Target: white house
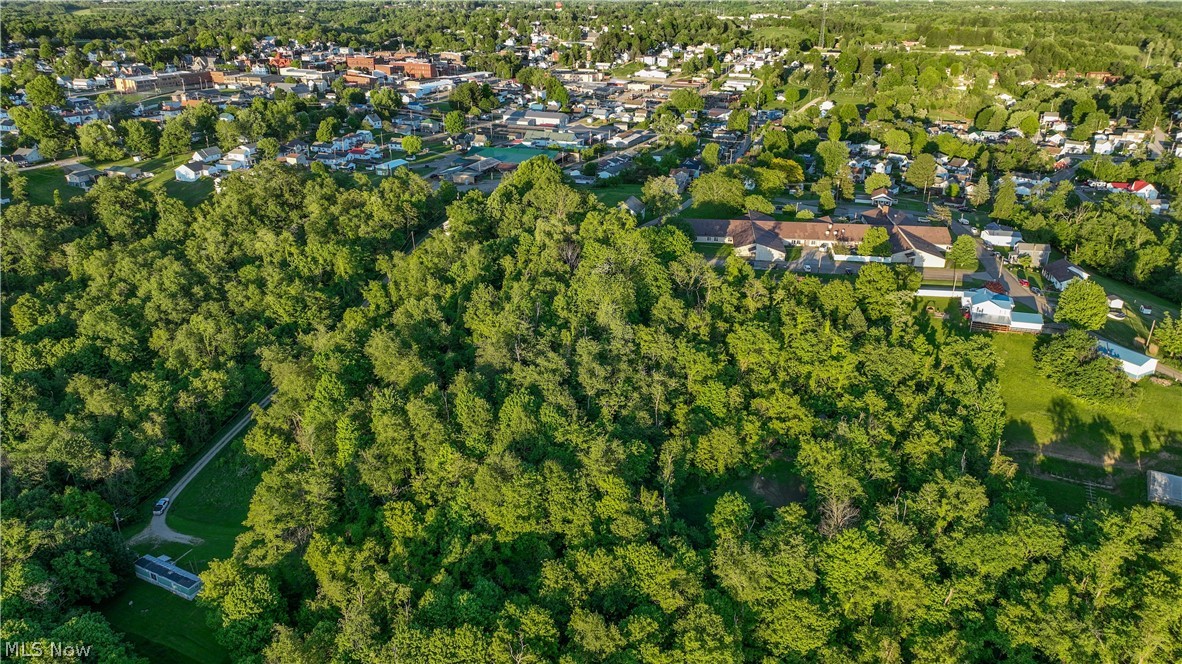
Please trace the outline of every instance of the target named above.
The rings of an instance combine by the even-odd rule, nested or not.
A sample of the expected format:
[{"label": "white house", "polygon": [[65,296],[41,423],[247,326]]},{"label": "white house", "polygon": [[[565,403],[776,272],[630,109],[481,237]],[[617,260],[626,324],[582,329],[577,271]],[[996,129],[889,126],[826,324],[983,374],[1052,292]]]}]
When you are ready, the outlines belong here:
[{"label": "white house", "polygon": [[251,164],[247,161],[225,158],[220,161],[216,164],[217,169],[221,171],[225,171],[229,172],[248,169]]},{"label": "white house", "polygon": [[1073,282],[1077,280],[1086,280],[1091,276],[1078,266],[1065,259],[1061,259],[1046,266],[1043,270],[1044,276],[1053,284],[1055,288],[1061,291]]},{"label": "white house", "polygon": [[1043,326],[1042,316],[1036,313],[1015,312],[1013,300],[1007,295],[990,291],[982,288],[964,292],[961,299],[962,306],[968,309],[971,323],[976,325],[1007,328],[1013,330],[1040,333]]},{"label": "white house", "polygon": [[1147,201],[1154,200],[1159,198],[1159,193],[1154,185],[1143,180],[1138,179],[1131,183],[1116,182],[1112,183],[1108,183],[1108,189],[1113,192],[1122,192],[1131,193]]},{"label": "white house", "polygon": [[980,236],[983,241],[992,245],[1006,247],[1011,249],[1023,241],[1021,233],[1011,228],[1007,228],[996,224],[990,224],[985,227]]},{"label": "white house", "polygon": [[404,159],[394,159],[375,165],[374,172],[379,175],[386,176],[391,174],[400,167],[406,166],[410,163]]},{"label": "white house", "polygon": [[1097,341],[1097,351],[1120,362],[1122,371],[1133,380],[1138,380],[1155,372],[1157,365],[1157,359],[1102,339]]},{"label": "white house", "polygon": [[199,161],[195,160],[177,167],[174,170],[175,176],[178,181],[187,182],[195,182],[202,176],[204,169],[204,164]]},{"label": "white house", "polygon": [[251,145],[242,145],[226,153],[223,161],[230,161],[241,162],[244,164],[249,165],[253,159],[257,151],[255,147]]},{"label": "white house", "polygon": [[193,162],[211,163],[219,161],[223,156],[220,148],[214,147],[206,148],[194,152],[191,158]]}]

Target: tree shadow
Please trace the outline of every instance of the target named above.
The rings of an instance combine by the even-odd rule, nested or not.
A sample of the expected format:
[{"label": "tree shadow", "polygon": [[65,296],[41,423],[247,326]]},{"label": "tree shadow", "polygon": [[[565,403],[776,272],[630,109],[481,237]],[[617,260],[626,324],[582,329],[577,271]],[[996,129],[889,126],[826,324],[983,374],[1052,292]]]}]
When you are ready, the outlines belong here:
[{"label": "tree shadow", "polygon": [[1011,419],[1006,422],[1003,431],[1003,436],[1004,440],[1010,443],[1028,443],[1036,446],[1038,442],[1033,428],[1029,421]]},{"label": "tree shadow", "polygon": [[1052,437],[1051,444],[1060,444],[1079,448],[1085,451],[1093,451],[1103,449],[1108,458],[1113,459],[1120,456],[1124,442],[1118,434],[1110,419],[1102,415],[1097,415],[1089,420],[1084,418],[1071,398],[1059,396],[1053,398],[1048,411],[1052,427]]}]

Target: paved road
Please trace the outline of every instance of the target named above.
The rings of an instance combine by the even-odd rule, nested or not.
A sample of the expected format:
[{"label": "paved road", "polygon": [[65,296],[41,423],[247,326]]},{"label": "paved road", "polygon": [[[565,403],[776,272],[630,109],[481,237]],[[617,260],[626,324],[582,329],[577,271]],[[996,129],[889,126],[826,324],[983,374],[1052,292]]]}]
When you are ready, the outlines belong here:
[{"label": "paved road", "polygon": [[20,167],[18,167],[18,171],[26,171],[39,169],[63,166],[80,163],[81,157],[77,156],[73,156],[75,157],[64,158],[52,161],[44,162],[40,162],[36,164]]},{"label": "paved road", "polygon": [[[146,541],[166,541],[190,544],[201,544],[200,538],[182,534],[171,529],[166,522],[168,511],[174,508],[177,498],[186,487],[217,455],[227,445],[251,422],[254,414],[249,410],[232,423],[230,428],[172,487],[165,495],[171,502],[163,515],[154,515],[147,527],[128,541],[132,545]],[[257,403],[263,407],[267,407],[278,390],[273,390]]]}]

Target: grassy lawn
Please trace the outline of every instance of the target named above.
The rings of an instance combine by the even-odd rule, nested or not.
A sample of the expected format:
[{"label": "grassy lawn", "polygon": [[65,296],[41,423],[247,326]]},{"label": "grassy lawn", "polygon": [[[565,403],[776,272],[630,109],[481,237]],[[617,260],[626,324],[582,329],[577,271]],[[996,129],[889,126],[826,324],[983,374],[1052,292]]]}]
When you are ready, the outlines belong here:
[{"label": "grassy lawn", "polygon": [[643,62],[634,61],[616,68],[611,71],[612,75],[618,77],[628,77],[644,68]]},{"label": "grassy lawn", "polygon": [[[1039,458],[1031,454],[1020,454],[1015,457],[1025,474],[1025,479],[1041,494],[1051,508],[1060,513],[1077,514],[1083,511],[1088,505],[1102,500],[1114,507],[1128,507],[1146,502],[1146,481],[1144,472],[1119,468],[1105,469],[1073,462],[1045,457]],[[1090,490],[1086,483],[1093,483]]]},{"label": "grassy lawn", "polygon": [[[190,207],[194,207],[214,193],[212,179],[205,178],[193,183],[176,182],[173,169],[189,160],[191,153],[182,155],[147,159],[137,163],[131,158],[110,162],[94,162],[84,158],[79,162],[100,171],[111,166],[131,166],[153,174],[152,178],[139,181],[149,191],[163,190],[186,203]],[[63,170],[58,167],[47,167],[22,172],[28,179],[29,202],[36,205],[49,205],[53,203],[54,191],[59,191],[63,200],[83,195],[84,190],[66,184]]]},{"label": "grassy lawn", "polygon": [[912,199],[900,197],[891,207],[902,210],[927,214],[928,210],[928,204],[918,199]]},{"label": "grassy lawn", "polygon": [[636,184],[622,184],[609,187],[588,187],[586,190],[594,194],[606,207],[614,207],[631,196],[641,197],[642,189],[642,185]]},{"label": "grassy lawn", "polygon": [[965,271],[954,280],[952,278],[934,277],[929,277],[925,275],[921,283],[922,287],[946,287],[950,288],[955,285],[959,291],[967,288],[974,288],[983,284],[982,280],[973,277],[967,276],[973,272]]},{"label": "grassy lawn", "polygon": [[214,184],[212,178],[202,178],[194,182],[185,182],[177,181],[174,177],[170,177],[159,187],[166,191],[170,197],[181,200],[187,207],[191,208],[195,207],[208,198],[214,191]]},{"label": "grassy lawn", "polygon": [[[1093,274],[1092,279],[1103,286],[1106,292],[1121,297],[1124,301],[1127,318],[1122,321],[1108,320],[1101,331],[1102,335],[1119,344],[1137,349],[1141,346],[1135,342],[1137,338],[1146,339],[1153,320],[1160,324],[1167,310],[1175,320],[1179,317],[1179,309],[1176,303],[1172,303],[1162,298],[1138,289],[1128,284]],[[1141,304],[1149,304],[1153,310],[1153,315],[1142,315],[1137,306]]]},{"label": "grassy lawn", "polygon": [[215,641],[212,629],[206,623],[206,610],[197,603],[188,601],[138,579],[133,579],[124,591],[107,602],[102,611],[115,631],[122,632],[139,653],[153,662],[169,662],[203,664],[215,664],[231,661],[227,652]]},{"label": "grassy lawn", "polygon": [[54,201],[54,192],[59,191],[62,199],[67,200],[85,193],[81,188],[67,185],[63,171],[58,167],[48,167],[24,171],[21,174],[27,177],[27,189],[29,203],[36,205],[52,205]]},{"label": "grassy lawn", "polygon": [[1135,385],[1131,402],[1124,404],[1094,404],[1076,398],[1036,372],[1032,355],[1036,336],[1021,334],[992,335],[993,344],[1004,363],[1000,373],[1000,388],[1008,412],[1004,436],[1007,443],[1036,446],[1046,450],[1076,449],[1105,460],[1134,461],[1169,448],[1175,450],[1182,449],[1182,386],[1162,386],[1145,379]]},{"label": "grassy lawn", "polygon": [[709,243],[693,243],[693,249],[704,256],[709,260],[716,259],[724,261],[733,253],[733,245],[722,243],[717,244]]},{"label": "grassy lawn", "polygon": [[[258,468],[245,452],[243,441],[239,436],[185,488],[168,514],[168,525],[177,531],[204,539],[200,545],[172,543],[142,545],[135,548],[138,554],[169,555],[184,568],[197,573],[205,570],[211,560],[228,557],[232,553],[235,537],[246,530],[242,524],[246,517],[251,497],[260,477]],[[139,651],[153,661],[168,662],[229,662],[228,653],[215,641],[213,631],[206,624],[206,610],[196,602],[189,602],[138,579],[133,579],[124,591],[107,602],[102,610],[115,629],[128,635]],[[127,535],[138,532],[139,528],[124,528]]]}]

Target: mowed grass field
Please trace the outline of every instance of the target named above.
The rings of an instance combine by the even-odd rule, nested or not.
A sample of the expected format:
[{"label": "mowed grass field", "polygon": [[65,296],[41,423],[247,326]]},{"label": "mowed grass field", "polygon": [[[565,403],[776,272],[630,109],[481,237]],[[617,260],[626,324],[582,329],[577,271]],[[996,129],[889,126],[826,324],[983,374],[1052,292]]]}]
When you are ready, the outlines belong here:
[{"label": "mowed grass field", "polygon": [[[192,152],[177,156],[147,159],[137,163],[130,158],[112,162],[94,163],[85,158],[79,162],[99,170],[113,166],[129,166],[153,173],[153,177],[139,181],[144,188],[150,191],[164,190],[171,196],[179,199],[191,208],[197,206],[212,194],[214,190],[212,178],[204,178],[192,183],[176,181],[174,169],[190,159]],[[48,166],[21,172],[29,179],[27,187],[29,202],[36,205],[51,205],[54,200],[54,192],[58,191],[63,201],[86,194],[83,189],[67,185],[62,168],[55,166]]]},{"label": "mowed grass field", "polygon": [[[243,525],[254,489],[260,478],[259,467],[247,456],[241,436],[229,445],[185,488],[169,511],[168,525],[179,532],[203,538],[203,543],[196,545],[170,543],[135,546],[137,554],[169,555],[183,568],[198,574],[206,569],[212,560],[229,557],[233,550],[235,538],[246,529]],[[209,663],[230,662],[229,654],[216,641],[213,630],[207,623],[207,610],[198,602],[190,602],[138,579],[133,579],[124,591],[106,603],[102,610],[116,631],[124,633],[142,655],[154,662]],[[137,527],[124,532],[130,536],[140,531]]]},{"label": "mowed grass field", "polygon": [[[1135,385],[1132,398],[1126,403],[1092,403],[1076,398],[1037,373],[1032,352],[1037,339],[1034,335],[998,334],[991,339],[1004,364],[1000,372],[1001,393],[1006,405],[1007,417],[1004,438],[1007,444],[1035,447],[1045,451],[1070,453],[1077,450],[1101,462],[1133,462],[1152,459],[1162,451],[1172,451],[1175,459],[1182,453],[1182,385],[1159,385],[1145,378]],[[1168,472],[1171,468],[1151,463],[1149,467],[1157,467]],[[1176,472],[1181,462],[1173,461],[1172,467]]]}]

